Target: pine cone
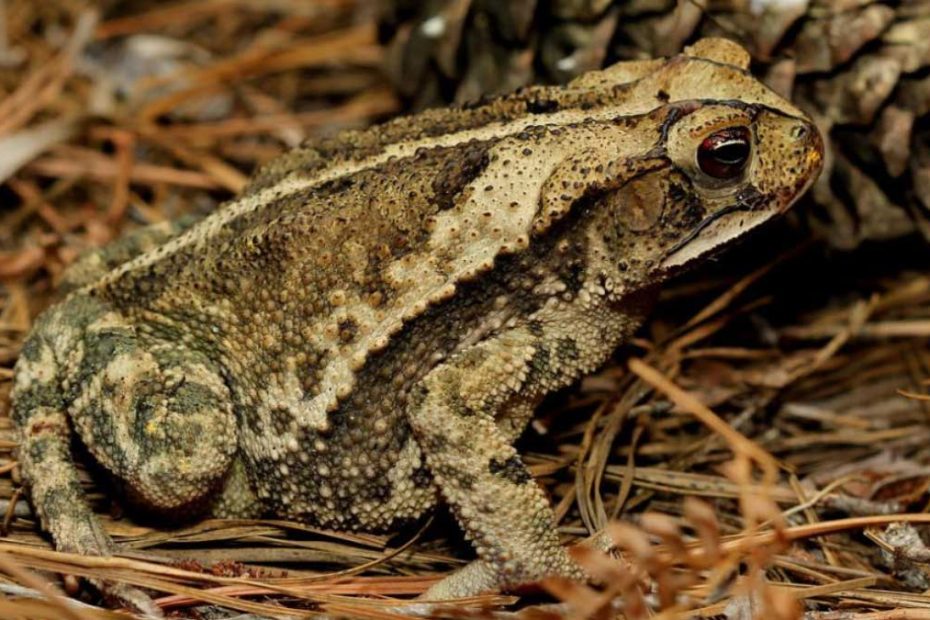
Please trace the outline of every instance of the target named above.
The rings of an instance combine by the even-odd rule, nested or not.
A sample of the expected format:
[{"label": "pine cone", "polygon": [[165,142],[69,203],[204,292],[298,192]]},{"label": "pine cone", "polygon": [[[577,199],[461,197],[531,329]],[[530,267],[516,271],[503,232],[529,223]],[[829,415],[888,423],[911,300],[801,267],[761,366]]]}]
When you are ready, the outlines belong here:
[{"label": "pine cone", "polygon": [[871,0],[672,0],[426,0],[390,0],[382,20],[382,37],[389,47],[389,71],[399,91],[416,108],[454,101],[459,102],[508,91],[529,83],[563,83],[582,72],[624,59],[671,55],[701,36],[727,36],[744,45],[753,54],[753,71],[778,92],[790,97],[820,124],[829,146],[824,173],[811,192],[816,206],[805,213],[806,221],[837,247],[852,248],[864,240],[892,239],[918,230],[930,240],[930,0],[879,1]]}]

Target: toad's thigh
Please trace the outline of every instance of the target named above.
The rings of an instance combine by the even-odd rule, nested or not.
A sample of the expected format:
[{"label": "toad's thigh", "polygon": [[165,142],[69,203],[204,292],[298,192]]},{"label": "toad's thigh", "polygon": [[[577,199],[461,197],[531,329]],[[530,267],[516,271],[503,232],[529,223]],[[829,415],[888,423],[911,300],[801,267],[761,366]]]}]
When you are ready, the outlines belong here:
[{"label": "toad's thigh", "polygon": [[139,338],[134,326],[113,311],[102,315],[87,326],[83,339],[83,350],[75,365],[72,380],[76,392],[68,411],[77,432],[93,456],[127,486],[132,499],[149,508],[172,510],[195,505],[216,490],[227,472],[237,448],[237,435],[230,394],[215,366],[203,355],[173,343]]}]

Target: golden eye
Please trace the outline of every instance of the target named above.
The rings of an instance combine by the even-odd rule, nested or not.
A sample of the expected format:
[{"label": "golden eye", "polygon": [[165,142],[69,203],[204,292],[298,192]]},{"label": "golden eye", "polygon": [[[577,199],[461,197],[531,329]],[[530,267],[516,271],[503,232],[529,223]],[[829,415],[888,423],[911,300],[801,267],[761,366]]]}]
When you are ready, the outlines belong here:
[{"label": "golden eye", "polygon": [[745,167],[749,160],[751,152],[750,131],[745,127],[730,127],[711,134],[702,141],[698,149],[697,158],[700,169],[709,176],[720,179],[731,179],[739,175]]}]

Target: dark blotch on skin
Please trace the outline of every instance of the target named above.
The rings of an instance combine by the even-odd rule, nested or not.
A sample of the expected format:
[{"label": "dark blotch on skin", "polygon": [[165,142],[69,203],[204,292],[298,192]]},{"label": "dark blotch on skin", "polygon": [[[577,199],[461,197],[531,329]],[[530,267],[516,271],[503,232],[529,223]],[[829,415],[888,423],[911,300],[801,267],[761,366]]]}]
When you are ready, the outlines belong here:
[{"label": "dark blotch on skin", "polygon": [[580,349],[577,342],[573,338],[565,337],[558,340],[557,345],[557,352],[560,362],[564,363],[568,361],[575,361],[579,359],[581,355]]},{"label": "dark blotch on skin", "polygon": [[538,337],[542,337],[544,332],[543,322],[534,319],[527,322],[527,329],[533,336]]},{"label": "dark blotch on skin", "polygon": [[432,476],[429,471],[425,466],[420,466],[411,473],[411,480],[417,488],[426,488],[432,485]]},{"label": "dark blotch on skin", "polygon": [[453,207],[457,197],[469,183],[473,181],[486,167],[489,161],[488,151],[489,145],[485,143],[475,142],[462,147],[460,156],[447,158],[432,184],[435,203],[440,210],[447,210]]},{"label": "dark blotch on skin", "polygon": [[30,362],[35,362],[39,360],[44,346],[48,346],[43,342],[45,341],[38,338],[30,338],[24,343],[19,356]]},{"label": "dark blotch on skin", "polygon": [[[366,489],[364,495],[373,500],[380,502],[385,502],[389,500],[392,494],[390,483],[384,483],[373,483]],[[347,502],[342,514],[350,514],[351,512],[352,501],[343,500]]]},{"label": "dark blotch on skin", "polygon": [[490,460],[489,465],[489,470],[491,474],[501,477],[515,484],[520,485],[524,484],[530,481],[531,477],[518,456],[514,455],[503,461],[495,458]]},{"label": "dark blotch on skin", "polygon": [[533,373],[537,375],[542,375],[550,369],[551,354],[549,348],[539,345],[536,349],[529,363],[529,365]]},{"label": "dark blotch on skin", "polygon": [[573,262],[563,270],[563,281],[566,285],[567,289],[572,295],[576,295],[580,291],[584,284],[585,280],[585,266],[580,262]]},{"label": "dark blotch on skin", "polygon": [[549,99],[532,99],[527,102],[527,111],[534,114],[543,114],[555,112],[559,110],[560,106],[559,102]]},{"label": "dark blotch on skin", "polygon": [[350,317],[339,322],[338,327],[340,340],[344,343],[351,343],[357,335],[358,331],[358,325],[356,321]]},{"label": "dark blotch on skin", "polygon": [[528,361],[529,371],[526,381],[531,384],[539,381],[540,377],[543,377],[552,372],[552,352],[548,347],[538,344],[532,358]]}]

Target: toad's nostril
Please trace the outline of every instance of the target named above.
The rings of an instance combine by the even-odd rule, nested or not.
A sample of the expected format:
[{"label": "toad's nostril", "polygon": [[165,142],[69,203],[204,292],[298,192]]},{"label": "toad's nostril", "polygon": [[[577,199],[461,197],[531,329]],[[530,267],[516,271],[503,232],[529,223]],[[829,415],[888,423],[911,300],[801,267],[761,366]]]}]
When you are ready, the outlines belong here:
[{"label": "toad's nostril", "polygon": [[806,138],[809,132],[809,131],[806,125],[797,125],[791,130],[791,134],[794,139],[799,140]]}]

